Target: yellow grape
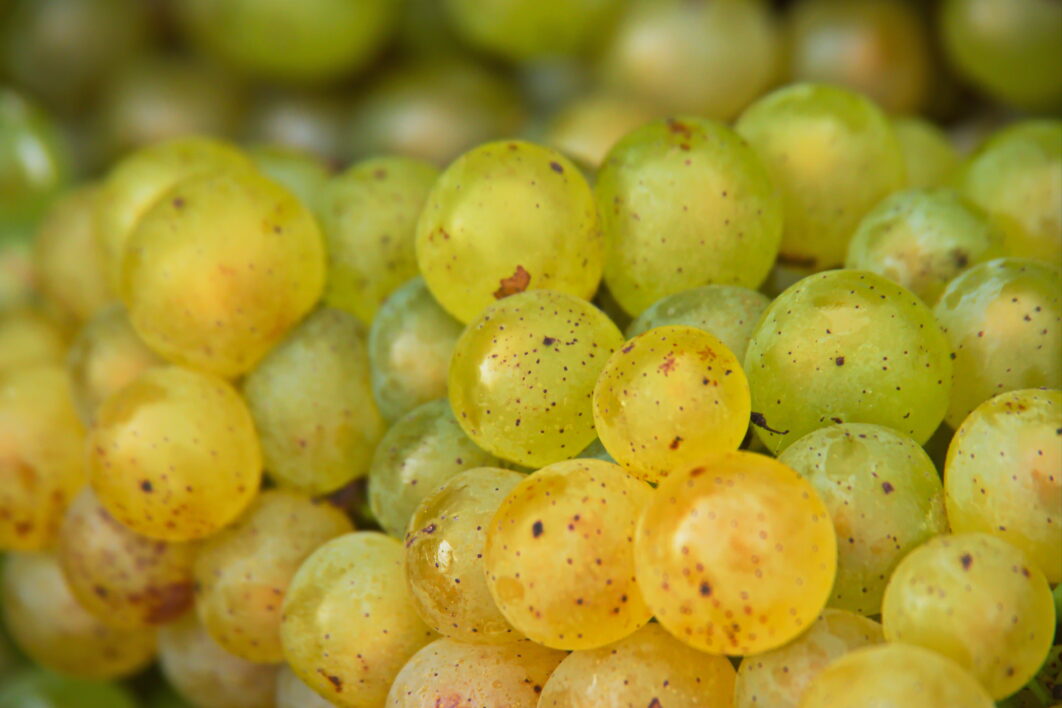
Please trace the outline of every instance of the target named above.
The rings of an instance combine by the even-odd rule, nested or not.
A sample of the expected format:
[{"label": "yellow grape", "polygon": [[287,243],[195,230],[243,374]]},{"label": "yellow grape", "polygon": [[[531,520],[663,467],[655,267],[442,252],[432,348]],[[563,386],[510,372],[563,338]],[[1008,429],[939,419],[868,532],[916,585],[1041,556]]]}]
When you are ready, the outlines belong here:
[{"label": "yellow grape", "polygon": [[960,164],[960,154],[949,138],[940,128],[923,118],[911,116],[892,117],[891,123],[905,161],[907,176],[907,186],[914,189],[938,187],[944,185]]},{"label": "yellow grape", "polygon": [[595,170],[599,168],[611,148],[625,135],[642,125],[657,117],[658,112],[644,102],[624,96],[619,93],[599,93],[576,98],[551,118],[545,142],[583,166]]},{"label": "yellow grape", "polygon": [[28,307],[16,307],[0,311],[0,372],[30,365],[59,364],[63,361],[64,352],[67,345],[67,335],[62,326],[51,317],[39,309]]},{"label": "yellow grape", "polygon": [[287,664],[281,666],[277,674],[275,701],[275,708],[332,708],[334,704],[316,693],[294,674]]}]

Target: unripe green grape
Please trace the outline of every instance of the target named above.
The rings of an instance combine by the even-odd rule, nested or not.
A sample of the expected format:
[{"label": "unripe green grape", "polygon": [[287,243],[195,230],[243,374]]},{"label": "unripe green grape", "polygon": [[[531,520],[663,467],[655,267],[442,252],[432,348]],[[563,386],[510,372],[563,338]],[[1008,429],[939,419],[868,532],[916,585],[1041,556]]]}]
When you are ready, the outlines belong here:
[{"label": "unripe green grape", "polygon": [[84,680],[61,676],[38,668],[26,670],[6,678],[0,690],[0,708],[138,708],[137,703],[127,688],[115,683]]},{"label": "unripe green grape", "polygon": [[589,299],[597,289],[604,263],[605,245],[591,191],[584,177],[566,157],[551,149],[520,141],[487,143],[464,154],[445,170],[431,191],[417,226],[416,253],[419,268],[430,290],[444,308],[462,322],[471,322],[496,300],[529,289],[548,289]]},{"label": "unripe green grape", "polygon": [[369,365],[363,326],[352,314],[332,308],[321,308],[297,325],[243,380],[242,390],[260,438],[267,472],[276,482],[313,494],[332,492],[368,472],[374,448],[384,431],[384,424],[372,398]]},{"label": "unripe green grape", "polygon": [[865,424],[845,424],[816,430],[787,447],[777,459],[795,470],[813,485],[830,513],[838,541],[837,573],[829,603],[831,607],[872,615],[879,614],[883,592],[894,568],[908,552],[934,536],[948,532],[944,506],[944,495],[939,476],[928,455],[913,440],[882,426]]},{"label": "unripe green grape", "polygon": [[261,472],[261,454],[251,415],[235,390],[222,379],[174,366],[147,369],[141,376],[106,400],[100,409],[87,443],[88,475],[100,502],[112,516],[139,534],[160,540],[185,541],[212,535],[236,518],[257,495]]},{"label": "unripe green grape", "polygon": [[658,621],[680,641],[705,652],[736,655],[756,654],[779,647],[806,630],[826,605],[836,570],[836,541],[828,510],[811,485],[789,467],[766,456],[747,452],[727,452],[710,456],[695,466],[675,471],[660,483],[639,521],[634,544],[638,586]]},{"label": "unripe green grape", "polygon": [[872,423],[892,428],[923,444],[942,421],[950,399],[952,371],[948,342],[929,309],[915,294],[881,276],[865,271],[837,270],[803,278],[776,298],[764,313],[749,344],[744,366],[751,390],[753,416],[763,416],[755,432],[771,451],[777,453],[790,443],[819,428],[842,423]]},{"label": "unripe green grape", "polygon": [[576,98],[551,118],[545,141],[550,146],[565,154],[582,166],[596,170],[604,161],[609,151],[622,137],[658,116],[658,112],[645,103],[616,93],[600,93]]},{"label": "unripe green grape", "polygon": [[944,468],[944,485],[949,523],[956,533],[983,532],[998,536],[1025,552],[1037,565],[1051,584],[1062,581],[1062,459],[1062,393],[1058,390],[1019,390],[998,395],[981,404],[963,421],[951,443]]},{"label": "unripe green grape", "polygon": [[247,153],[259,170],[265,175],[282,185],[299,198],[303,205],[314,211],[327,183],[331,176],[331,169],[322,158],[310,152],[293,147],[276,144],[269,144],[250,148]]},{"label": "unripe green grape", "polygon": [[469,325],[455,347],[449,369],[449,399],[458,422],[473,441],[499,457],[524,465],[538,467],[575,456],[595,438],[591,399],[596,381],[610,354],[623,344],[622,335],[608,317],[589,303],[571,295],[553,291],[537,290],[502,299]]},{"label": "unripe green grape", "polygon": [[914,189],[936,187],[946,183],[960,163],[959,153],[946,134],[934,124],[919,117],[902,116],[892,118],[891,123],[904,158],[907,176],[907,186]]},{"label": "unripe green grape", "polygon": [[819,84],[795,84],[772,92],[748,108],[736,123],[736,131],[755,148],[783,196],[784,228],[779,257],[780,262],[805,271],[816,271],[839,266],[844,260],[849,239],[860,220],[879,200],[905,185],[904,158],[892,127],[883,112],[866,97],[841,88]]},{"label": "unripe green grape", "polygon": [[1006,258],[983,263],[952,280],[934,308],[935,317],[945,331],[953,355],[954,385],[945,421],[956,429],[971,411],[990,398],[1006,391],[1038,387],[1062,387],[1062,293],[1062,270],[1057,266],[1027,259]]},{"label": "unripe green grape", "polygon": [[275,708],[332,708],[334,704],[316,693],[294,674],[287,664],[281,666],[277,675],[275,701]]},{"label": "unripe green grape", "polygon": [[593,396],[593,418],[599,438],[613,458],[635,476],[657,484],[673,470],[684,468],[714,453],[736,450],[746,435],[750,410],[749,386],[739,361],[714,335],[695,327],[665,326],[652,329],[630,340],[608,360],[598,379]]},{"label": "unripe green grape", "polygon": [[42,309],[28,306],[0,310],[0,372],[11,370],[27,366],[60,364],[63,360],[64,351],[67,345],[67,334],[62,325]]},{"label": "unripe green grape", "polygon": [[872,209],[860,222],[849,243],[845,267],[875,272],[909,289],[930,305],[934,304],[952,279],[973,266],[1005,255],[1002,234],[978,208],[969,206],[953,190],[908,190],[891,194]]},{"label": "unripe green grape", "polygon": [[686,117],[651,122],[627,135],[613,147],[599,171],[595,191],[603,230],[610,245],[604,273],[610,291],[629,314],[636,315],[661,297],[705,284],[720,283],[756,288],[764,281],[775,259],[782,234],[782,201],[759,158],[737,134],[718,122]]},{"label": "unripe green grape", "polygon": [[377,310],[393,290],[418,273],[414,243],[418,218],[439,171],[430,164],[405,157],[389,156],[370,159],[354,165],[328,182],[318,197],[317,210],[328,252],[328,268],[327,287],[324,298],[326,304],[348,310],[367,323],[371,322]]},{"label": "unripe green grape", "polygon": [[51,117],[37,106],[16,92],[6,87],[0,89],[0,196],[0,221],[6,230],[33,223],[55,195],[69,180],[71,170],[69,148]]},{"label": "unripe green grape", "polygon": [[402,543],[396,539],[374,532],[356,532],[333,539],[316,550],[302,565],[292,581],[284,601],[282,635],[285,657],[298,677],[320,695],[342,708],[379,708],[385,700],[389,687],[405,663],[421,648],[437,637],[420,619],[405,588]]}]

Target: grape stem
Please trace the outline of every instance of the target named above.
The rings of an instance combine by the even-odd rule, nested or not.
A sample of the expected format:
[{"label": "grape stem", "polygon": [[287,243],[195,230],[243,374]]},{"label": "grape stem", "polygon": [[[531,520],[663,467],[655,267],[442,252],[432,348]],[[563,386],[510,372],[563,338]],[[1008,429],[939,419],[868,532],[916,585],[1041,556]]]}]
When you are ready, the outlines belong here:
[{"label": "grape stem", "polygon": [[768,425],[765,417],[762,413],[756,412],[751,412],[750,419],[751,424],[755,425],[772,433],[781,435],[785,435],[790,432],[787,430],[779,430],[772,428]]}]

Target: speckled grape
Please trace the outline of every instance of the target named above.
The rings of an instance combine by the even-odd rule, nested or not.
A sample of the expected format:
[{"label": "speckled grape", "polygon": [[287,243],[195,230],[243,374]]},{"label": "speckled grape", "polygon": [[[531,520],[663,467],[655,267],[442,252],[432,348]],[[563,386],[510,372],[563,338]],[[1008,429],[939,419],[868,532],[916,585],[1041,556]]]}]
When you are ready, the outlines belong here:
[{"label": "speckled grape", "polygon": [[916,189],[937,187],[945,184],[960,163],[960,154],[949,138],[940,128],[923,118],[911,116],[893,117],[891,122],[905,162],[907,177],[907,187]]}]

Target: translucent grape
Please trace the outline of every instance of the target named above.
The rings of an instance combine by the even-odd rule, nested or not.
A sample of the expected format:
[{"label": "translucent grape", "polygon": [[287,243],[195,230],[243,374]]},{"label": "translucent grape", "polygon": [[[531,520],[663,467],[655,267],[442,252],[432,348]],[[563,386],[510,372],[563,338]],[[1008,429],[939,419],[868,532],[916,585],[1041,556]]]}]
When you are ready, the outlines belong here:
[{"label": "translucent grape", "polygon": [[996,700],[1012,694],[1035,675],[1050,650],[1055,624],[1053,599],[1045,577],[1023,552],[997,537],[979,533],[967,533],[934,538],[906,556],[894,572],[885,593],[881,616],[887,640],[920,645],[950,658],[971,672]]},{"label": "translucent grape", "polygon": [[657,112],[644,103],[615,94],[599,93],[577,98],[552,118],[545,139],[547,144],[565,154],[584,167],[596,170],[603,162],[610,149],[625,135],[642,125],[657,117]]},{"label": "translucent grape", "polygon": [[275,481],[315,494],[330,492],[367,473],[374,447],[384,432],[384,424],[372,398],[364,329],[354,316],[341,310],[323,307],[304,320],[245,377],[242,390],[259,434],[267,471]]},{"label": "translucent grape", "polygon": [[173,366],[150,368],[137,379],[107,399],[99,411],[87,445],[89,477],[101,504],[119,521],[142,535],[162,540],[184,541],[211,535],[236,518],[257,494],[261,471],[261,454],[251,417],[236,391],[221,379]]},{"label": "translucent grape", "polygon": [[555,151],[525,141],[487,143],[466,153],[451,164],[434,185],[417,226],[416,251],[419,268],[431,292],[445,309],[464,323],[475,319],[495,300],[529,289],[549,289],[589,299],[597,289],[604,262],[605,248],[592,193],[583,176],[569,160]]},{"label": "translucent grape", "polygon": [[999,536],[1026,553],[1052,584],[1062,581],[1062,459],[1062,391],[1022,390],[1001,394],[981,404],[962,422],[949,448],[944,471],[944,483],[949,523],[955,532],[983,532]]},{"label": "translucent grape", "polygon": [[287,146],[273,144],[249,148],[248,155],[262,173],[285,187],[300,199],[302,203],[313,211],[331,175],[331,170],[324,160],[310,152]]},{"label": "translucent grape", "polygon": [[484,557],[489,590],[504,617],[518,630],[536,642],[558,649],[593,649],[626,637],[650,620],[651,613],[642,598],[634,577],[634,530],[639,515],[653,492],[647,484],[627,474],[619,466],[599,460],[575,459],[548,465],[522,481],[503,501],[488,526]]},{"label": "translucent grape", "polygon": [[909,551],[936,535],[948,532],[943,489],[935,467],[925,451],[911,439],[882,426],[856,423],[821,428],[794,442],[777,458],[811,482],[830,513],[838,541],[837,575],[829,602],[830,606],[869,615],[878,615],[886,584],[894,568]]},{"label": "translucent grape", "polygon": [[904,157],[887,117],[867,98],[839,87],[816,84],[797,84],[778,89],[750,106],[736,122],[736,131],[753,145],[782,193],[785,225],[778,259],[784,264],[810,272],[839,266],[844,260],[848,242],[859,221],[878,201],[905,184]]},{"label": "translucent grape", "polygon": [[894,117],[891,122],[906,164],[907,184],[911,188],[929,188],[943,185],[959,165],[960,159],[959,153],[946,134],[939,128],[921,117]]},{"label": "translucent grape", "polygon": [[127,689],[114,683],[83,680],[60,676],[40,669],[29,669],[11,677],[7,677],[0,688],[0,708],[137,708],[138,704]]},{"label": "translucent grape", "polygon": [[390,685],[405,663],[420,649],[437,637],[420,619],[405,588],[402,545],[400,541],[376,532],[356,532],[333,539],[316,550],[302,565],[293,580],[284,601],[282,635],[285,656],[295,674],[315,691],[337,705],[346,708],[377,708],[383,704]]},{"label": "translucent grape", "polygon": [[525,476],[517,472],[491,467],[481,467],[460,472],[438,488],[418,505],[409,524],[405,542],[405,565],[407,585],[416,611],[434,631],[461,641],[477,643],[505,643],[521,638],[498,609],[488,590],[483,558],[483,550],[490,521],[502,501]]},{"label": "translucent grape", "polygon": [[275,704],[275,708],[331,708],[335,705],[316,693],[297,677],[287,665],[283,665],[277,674]]},{"label": "translucent grape", "polygon": [[51,317],[41,310],[29,307],[0,310],[0,372],[35,365],[57,364],[62,362],[67,340],[67,335],[63,327]]},{"label": "translucent grape", "polygon": [[661,297],[713,282],[757,288],[764,280],[774,261],[782,234],[782,200],[756,155],[741,138],[721,123],[689,117],[651,122],[627,135],[609,153],[599,172],[595,190],[604,233],[610,244],[604,275],[610,291],[627,311],[635,316]]},{"label": "translucent grape", "polygon": [[775,454],[795,440],[818,428],[849,422],[872,423],[893,428],[921,443],[927,441],[942,419],[949,402],[952,369],[948,342],[927,306],[910,291],[872,272],[841,270],[809,276],[786,290],[766,309],[748,347],[744,365],[751,389],[753,417],[763,416],[755,431],[763,443]]},{"label": "translucent grape", "polygon": [[591,399],[596,381],[609,356],[623,344],[622,334],[606,315],[588,303],[571,295],[550,291],[533,291],[504,299],[488,309],[466,329],[455,347],[449,370],[449,398],[456,418],[469,437],[483,448],[516,463],[537,467],[575,456],[595,438]]},{"label": "translucent grape", "polygon": [[635,543],[638,585],[658,621],[675,637],[696,649],[721,654],[755,654],[781,646],[805,630],[821,612],[828,599],[836,568],[836,541],[828,510],[810,483],[788,467],[766,456],[745,452],[730,452],[710,456],[696,466],[675,471],[659,485],[639,522]]},{"label": "translucent grape", "polygon": [[1057,266],[1029,260],[1008,258],[981,264],[952,280],[934,308],[935,316],[945,332],[953,353],[954,385],[945,420],[956,429],[971,411],[991,397],[1007,391],[1037,387],[1062,387],[1062,293],[1062,270]]}]

